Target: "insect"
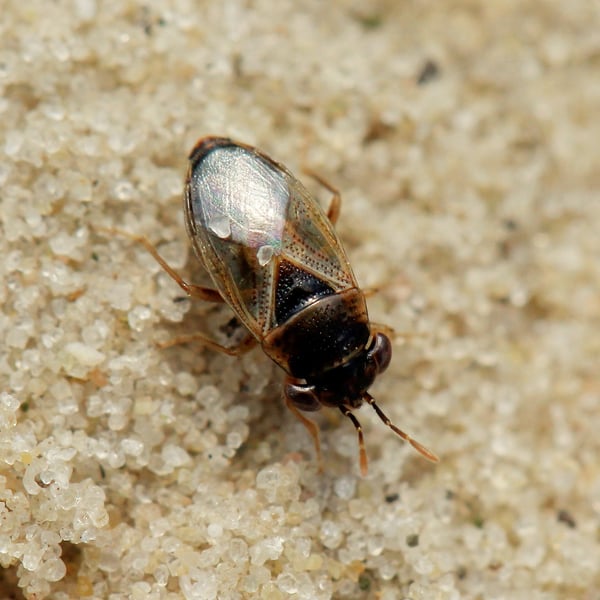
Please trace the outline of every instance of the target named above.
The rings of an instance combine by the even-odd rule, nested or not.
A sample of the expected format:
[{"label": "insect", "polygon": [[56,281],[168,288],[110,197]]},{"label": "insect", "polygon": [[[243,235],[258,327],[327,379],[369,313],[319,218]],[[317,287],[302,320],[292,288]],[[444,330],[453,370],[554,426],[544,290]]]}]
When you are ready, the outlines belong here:
[{"label": "insect", "polygon": [[363,475],[367,473],[367,457],[361,425],[352,412],[365,402],[371,405],[384,423],[430,461],[439,460],[432,452],[390,422],[368,391],[372,383],[389,366],[392,350],[387,328],[370,323],[364,294],[359,287],[341,243],[333,228],[340,213],[341,198],[340,193],[317,175],[311,175],[333,194],[327,214],[289,170],[257,149],[224,137],[205,137],[200,139],[190,153],[184,196],[185,223],[194,252],[209,272],[215,288],[202,287],[185,282],[162,258],[146,238],[137,238],[188,295],[205,300],[227,303],[247,330],[247,336],[236,346],[224,347],[200,333],[179,337],[176,342],[199,341],[210,348],[237,356],[259,344],[264,352],[286,372],[283,394],[287,406],[304,425],[313,438],[317,455],[321,459],[318,426],[302,412],[318,411],[323,406],[336,408],[353,423],[358,435],[360,468]]}]

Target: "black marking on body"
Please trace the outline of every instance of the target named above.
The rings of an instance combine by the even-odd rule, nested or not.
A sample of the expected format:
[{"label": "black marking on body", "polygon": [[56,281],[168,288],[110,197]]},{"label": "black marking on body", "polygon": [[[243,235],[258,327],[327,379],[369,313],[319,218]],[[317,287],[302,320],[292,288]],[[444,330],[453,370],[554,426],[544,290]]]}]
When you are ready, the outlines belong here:
[{"label": "black marking on body", "polygon": [[312,274],[282,259],[278,269],[275,297],[275,321],[278,325],[283,323],[299,311],[305,308],[320,298],[334,294],[333,288]]}]

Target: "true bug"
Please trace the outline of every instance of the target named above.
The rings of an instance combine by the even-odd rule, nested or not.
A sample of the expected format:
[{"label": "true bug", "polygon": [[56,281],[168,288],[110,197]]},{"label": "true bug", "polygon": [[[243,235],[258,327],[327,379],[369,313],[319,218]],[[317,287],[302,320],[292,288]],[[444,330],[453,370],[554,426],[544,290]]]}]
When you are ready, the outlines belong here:
[{"label": "true bug", "polygon": [[199,140],[190,153],[184,196],[185,223],[195,254],[208,270],[215,288],[196,286],[185,282],[161,257],[145,238],[137,238],[189,296],[211,301],[226,302],[247,330],[247,337],[236,347],[224,347],[199,333],[177,338],[176,343],[195,340],[230,355],[239,355],[259,343],[266,354],[285,371],[284,396],[287,406],[311,433],[320,460],[318,426],[300,411],[317,411],[323,406],[338,408],[352,422],[358,432],[360,466],[363,474],[367,473],[367,458],[361,425],[351,411],[368,402],[386,425],[428,459],[438,461],[434,454],[390,422],[368,391],[376,376],[388,367],[392,352],[388,329],[369,322],[364,294],[358,285],[342,245],[333,228],[339,214],[341,200],[340,193],[319,177],[312,175],[334,195],[327,214],[299,181],[286,168],[255,148],[223,137],[206,137]]}]

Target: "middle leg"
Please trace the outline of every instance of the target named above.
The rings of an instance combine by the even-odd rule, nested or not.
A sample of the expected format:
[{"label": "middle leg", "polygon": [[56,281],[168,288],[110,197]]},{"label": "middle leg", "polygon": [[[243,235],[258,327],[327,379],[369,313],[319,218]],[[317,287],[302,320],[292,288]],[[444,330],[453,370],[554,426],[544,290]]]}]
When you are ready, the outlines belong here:
[{"label": "middle leg", "polygon": [[304,171],[321,185],[333,194],[328,210],[327,215],[331,223],[335,225],[339,217],[341,209],[341,195],[339,191],[318,174],[310,169],[304,169]]}]

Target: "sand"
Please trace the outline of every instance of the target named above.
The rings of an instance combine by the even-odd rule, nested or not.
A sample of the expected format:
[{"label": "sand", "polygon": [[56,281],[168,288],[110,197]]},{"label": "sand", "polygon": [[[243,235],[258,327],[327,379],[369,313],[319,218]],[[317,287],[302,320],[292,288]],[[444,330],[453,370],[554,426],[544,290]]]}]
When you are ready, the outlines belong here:
[{"label": "sand", "polygon": [[[9,0],[0,7],[0,338],[0,596],[4,598],[198,599],[559,600],[600,598],[600,198],[600,13],[594,1],[317,2],[65,1]],[[258,349],[239,359],[216,354],[196,345],[160,349],[157,344],[183,333],[206,331],[224,343],[232,335],[229,309],[190,301],[138,243],[98,229],[115,226],[145,237],[190,281],[208,281],[187,245],[181,201],[188,152],[199,137],[223,134],[257,146],[292,169],[326,206],[330,195],[301,172],[310,167],[343,192],[339,229],[361,286],[381,288],[368,298],[371,318],[398,331],[391,367],[370,390],[394,422],[440,455],[439,464],[429,464],[385,427],[368,406],[359,410],[371,466],[367,478],[360,477],[355,428],[335,411],[320,415],[325,472],[319,473],[311,438],[281,403],[282,372]]]}]

